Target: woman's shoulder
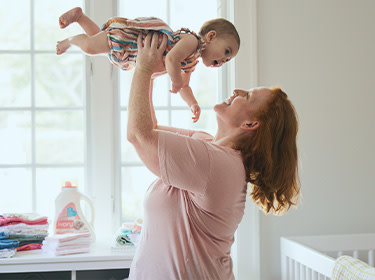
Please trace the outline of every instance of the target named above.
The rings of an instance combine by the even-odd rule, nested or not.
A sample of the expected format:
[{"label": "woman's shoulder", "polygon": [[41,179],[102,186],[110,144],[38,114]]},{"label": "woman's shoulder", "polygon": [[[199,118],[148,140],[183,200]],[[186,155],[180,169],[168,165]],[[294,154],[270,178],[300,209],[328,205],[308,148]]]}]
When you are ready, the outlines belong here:
[{"label": "woman's shoulder", "polygon": [[213,142],[211,141],[215,138],[212,135],[204,131],[193,131],[191,137],[195,139],[199,139],[207,142]]}]

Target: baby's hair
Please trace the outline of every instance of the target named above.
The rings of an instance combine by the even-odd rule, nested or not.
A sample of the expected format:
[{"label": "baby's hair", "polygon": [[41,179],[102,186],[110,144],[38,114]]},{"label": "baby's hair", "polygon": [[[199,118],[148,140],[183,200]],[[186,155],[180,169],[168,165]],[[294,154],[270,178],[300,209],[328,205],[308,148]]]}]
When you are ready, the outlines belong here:
[{"label": "baby's hair", "polygon": [[229,35],[233,36],[238,44],[238,48],[240,45],[240,38],[238,33],[234,25],[229,21],[223,18],[216,18],[218,19],[213,19],[208,21],[204,23],[199,32],[200,35],[203,36],[207,34],[209,32],[213,30],[216,31],[218,37],[221,37],[225,35]]}]

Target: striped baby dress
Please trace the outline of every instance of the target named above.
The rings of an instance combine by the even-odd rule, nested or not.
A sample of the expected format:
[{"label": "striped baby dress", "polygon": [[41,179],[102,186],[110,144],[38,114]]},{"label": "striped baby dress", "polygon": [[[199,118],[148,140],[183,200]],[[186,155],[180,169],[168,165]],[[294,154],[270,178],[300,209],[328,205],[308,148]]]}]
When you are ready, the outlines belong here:
[{"label": "striped baby dress", "polygon": [[168,43],[164,55],[163,61],[165,62],[165,56],[179,40],[181,33],[190,33],[197,37],[199,41],[199,45],[196,51],[183,61],[181,63],[181,69],[186,72],[190,72],[194,70],[200,56],[204,48],[205,44],[199,35],[185,28],[183,28],[175,32],[163,21],[161,19],[153,17],[142,17],[134,19],[130,19],[119,17],[112,17],[102,26],[101,30],[106,32],[110,49],[108,56],[111,63],[123,70],[130,70],[135,66],[137,54],[137,38],[139,33],[143,33],[143,39],[149,31],[155,31],[160,32],[159,41],[163,39],[163,34],[167,35]]}]

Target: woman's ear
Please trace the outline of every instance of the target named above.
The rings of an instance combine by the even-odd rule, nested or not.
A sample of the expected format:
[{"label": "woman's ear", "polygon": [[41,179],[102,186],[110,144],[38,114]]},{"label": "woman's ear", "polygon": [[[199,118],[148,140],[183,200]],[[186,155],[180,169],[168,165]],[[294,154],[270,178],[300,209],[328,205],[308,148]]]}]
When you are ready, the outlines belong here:
[{"label": "woman's ear", "polygon": [[213,40],[216,36],[216,31],[214,30],[209,31],[206,35],[206,41],[209,42]]},{"label": "woman's ear", "polygon": [[260,124],[258,121],[245,121],[241,126],[242,129],[249,131],[253,131],[257,130]]}]

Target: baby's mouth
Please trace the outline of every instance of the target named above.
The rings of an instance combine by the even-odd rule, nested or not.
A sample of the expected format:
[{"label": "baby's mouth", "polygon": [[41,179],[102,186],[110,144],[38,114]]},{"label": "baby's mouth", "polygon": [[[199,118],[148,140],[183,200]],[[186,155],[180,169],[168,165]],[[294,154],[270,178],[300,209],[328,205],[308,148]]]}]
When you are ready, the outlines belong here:
[{"label": "baby's mouth", "polygon": [[212,62],[210,66],[211,67],[218,67],[219,64],[217,60],[216,60],[212,61]]}]

